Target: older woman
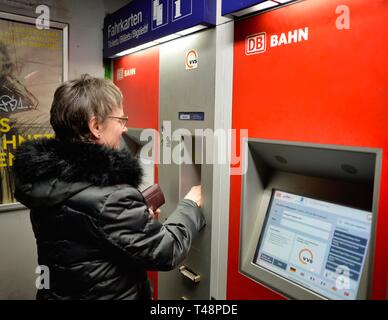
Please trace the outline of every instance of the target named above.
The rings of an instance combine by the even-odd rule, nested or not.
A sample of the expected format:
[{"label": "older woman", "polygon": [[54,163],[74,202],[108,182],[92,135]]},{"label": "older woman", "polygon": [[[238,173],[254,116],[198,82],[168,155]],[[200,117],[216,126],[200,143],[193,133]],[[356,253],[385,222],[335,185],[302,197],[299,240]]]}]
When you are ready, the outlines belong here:
[{"label": "older woman", "polygon": [[142,179],[142,171],[138,161],[127,152],[119,149],[121,136],[126,130],[126,117],[123,112],[121,92],[112,82],[84,75],[79,79],[66,82],[56,90],[51,110],[51,123],[56,135],[55,139],[26,142],[18,149],[14,165],[16,180],[16,198],[31,210],[31,220],[37,243],[39,265],[46,265],[50,271],[50,288],[38,290],[37,299],[150,299],[151,293],[146,274],[146,270],[169,270],[175,268],[186,256],[193,239],[205,223],[201,210],[201,187],[193,187],[164,224],[154,219],[152,211],[148,209],[141,194],[137,189]]}]

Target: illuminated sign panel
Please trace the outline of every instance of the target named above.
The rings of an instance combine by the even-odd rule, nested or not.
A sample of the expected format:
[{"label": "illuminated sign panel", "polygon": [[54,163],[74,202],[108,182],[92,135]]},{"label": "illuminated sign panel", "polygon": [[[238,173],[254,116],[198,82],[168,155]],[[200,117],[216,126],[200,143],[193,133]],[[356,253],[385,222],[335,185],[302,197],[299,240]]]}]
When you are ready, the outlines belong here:
[{"label": "illuminated sign panel", "polygon": [[112,14],[107,16],[104,21],[103,37],[104,43],[104,58],[111,57],[121,52],[174,34],[200,25],[207,26],[215,25],[216,15],[216,1],[212,0],[135,0]]}]

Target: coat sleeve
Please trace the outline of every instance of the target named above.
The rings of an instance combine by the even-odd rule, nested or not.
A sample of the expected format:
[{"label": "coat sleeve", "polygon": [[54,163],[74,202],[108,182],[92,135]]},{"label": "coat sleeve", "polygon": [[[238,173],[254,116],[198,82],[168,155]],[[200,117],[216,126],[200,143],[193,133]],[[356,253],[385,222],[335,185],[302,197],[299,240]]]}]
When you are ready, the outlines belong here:
[{"label": "coat sleeve", "polygon": [[113,248],[116,253],[118,252],[127,262],[149,270],[170,270],[176,267],[187,255],[193,240],[200,230],[205,224],[205,220],[200,208],[192,200],[183,200],[179,203],[177,208],[163,224],[151,216],[140,192],[133,188],[127,187],[115,191],[108,197],[102,210],[99,222],[99,227],[105,238]]}]

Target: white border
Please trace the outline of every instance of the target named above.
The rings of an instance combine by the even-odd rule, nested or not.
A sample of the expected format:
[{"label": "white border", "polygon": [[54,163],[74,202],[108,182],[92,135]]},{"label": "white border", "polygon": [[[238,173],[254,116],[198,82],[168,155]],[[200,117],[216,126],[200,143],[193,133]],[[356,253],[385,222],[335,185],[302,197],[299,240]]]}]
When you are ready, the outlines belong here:
[{"label": "white border", "polygon": [[[63,68],[62,81],[64,82],[68,80],[69,69],[69,45],[68,47],[69,39],[69,25],[65,23],[56,22],[54,21],[50,21],[50,28],[62,30],[62,34],[63,48],[62,52],[63,64]],[[3,12],[0,12],[0,19],[7,20],[11,22],[20,22],[35,25],[36,18],[32,17]],[[12,203],[0,204],[0,213],[5,212],[5,213],[10,211],[21,210],[26,209],[23,205],[18,202],[14,202]]]},{"label": "white border", "polygon": [[193,14],[193,0],[190,0],[191,5],[191,9],[190,13],[187,14],[176,19],[173,18],[174,16],[173,12],[174,10],[174,1],[176,0],[171,0],[172,2],[171,11],[172,15],[171,15],[172,17],[172,22],[175,22],[181,19],[191,15]]},{"label": "white border", "polygon": [[[68,74],[69,70],[68,69],[69,65],[68,62],[69,54],[68,43],[69,39],[68,35],[69,29],[69,25],[65,23],[56,22],[54,21],[50,21],[50,28],[62,30],[63,46],[62,54],[63,56],[63,75],[62,80],[63,82],[68,80]],[[35,26],[36,18],[32,17],[14,14],[4,12],[0,12],[0,19],[2,19],[17,22],[21,22],[31,24]]]},{"label": "white border", "polygon": [[[210,297],[219,300],[225,300],[227,297],[227,286],[229,238],[229,211],[230,189],[230,164],[213,165],[213,189],[211,237],[210,243],[211,247],[210,290]],[[215,95],[214,130],[221,129],[226,130],[230,130],[232,126],[233,74],[234,38],[234,21],[225,20],[216,26],[216,50]],[[221,18],[221,0],[217,0],[217,16]],[[230,154],[231,150],[231,142],[229,139],[227,149]],[[218,148],[214,148],[215,153]]]},{"label": "white border", "polygon": [[153,18],[154,14],[154,10],[153,1],[155,0],[151,0],[151,28],[152,30],[156,30],[165,26],[169,24],[169,7],[170,1],[168,0],[166,1],[167,5],[167,16],[166,23],[163,24],[154,28],[153,26],[154,20]]}]

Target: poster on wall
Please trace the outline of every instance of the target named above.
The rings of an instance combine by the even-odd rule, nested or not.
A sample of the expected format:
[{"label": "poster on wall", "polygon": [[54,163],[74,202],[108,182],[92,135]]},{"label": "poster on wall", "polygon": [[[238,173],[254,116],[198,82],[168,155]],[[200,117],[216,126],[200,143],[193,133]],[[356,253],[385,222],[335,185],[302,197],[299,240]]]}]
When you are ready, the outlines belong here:
[{"label": "poster on wall", "polygon": [[32,18],[10,14],[0,13],[0,205],[16,202],[14,198],[13,165],[15,152],[19,145],[28,140],[54,136],[49,120],[50,108],[55,90],[62,82],[67,80],[67,53],[68,25],[50,21],[48,29],[41,29],[36,26],[36,19]]}]

